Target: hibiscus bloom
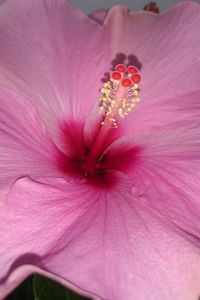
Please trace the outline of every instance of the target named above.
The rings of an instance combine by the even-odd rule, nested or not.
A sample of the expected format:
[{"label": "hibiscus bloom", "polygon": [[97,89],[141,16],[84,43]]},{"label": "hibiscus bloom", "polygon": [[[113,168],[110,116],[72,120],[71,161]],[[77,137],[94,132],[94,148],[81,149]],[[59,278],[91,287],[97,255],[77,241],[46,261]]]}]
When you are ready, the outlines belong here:
[{"label": "hibiscus bloom", "polygon": [[[177,300],[197,300],[200,293],[200,251],[199,247],[200,231],[200,138],[200,55],[200,6],[192,1],[183,2],[159,15],[147,12],[131,13],[123,6],[117,6],[108,11],[103,21],[96,22],[71,6],[68,2],[60,0],[8,0],[0,6],[0,195],[0,299],[2,299],[25,278],[34,272],[46,275],[77,291],[96,299],[117,300],[144,300],[148,299]],[[112,71],[113,63],[129,64],[133,61],[142,77],[140,88],[140,101],[126,117],[117,119],[117,127],[102,123],[102,114],[98,113],[98,101],[105,74]]]}]

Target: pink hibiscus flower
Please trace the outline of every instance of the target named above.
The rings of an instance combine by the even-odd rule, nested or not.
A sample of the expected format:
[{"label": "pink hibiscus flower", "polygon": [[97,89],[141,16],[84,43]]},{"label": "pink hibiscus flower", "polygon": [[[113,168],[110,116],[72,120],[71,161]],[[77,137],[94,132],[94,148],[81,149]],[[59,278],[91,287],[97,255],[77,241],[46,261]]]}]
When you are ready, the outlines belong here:
[{"label": "pink hibiscus flower", "polygon": [[[0,299],[2,299],[27,276],[34,272],[39,272],[95,299],[114,300],[147,300],[197,300],[200,293],[200,183],[200,54],[200,5],[191,1],[182,3],[160,15],[144,12],[133,14],[122,6],[113,7],[106,15],[101,25],[77,10],[63,0],[7,0],[0,8],[0,188]],[[99,99],[104,75],[112,70],[112,62],[129,64],[134,62],[142,77],[140,88],[141,102],[123,119],[119,118],[117,126],[101,125],[102,116],[98,112]]]}]

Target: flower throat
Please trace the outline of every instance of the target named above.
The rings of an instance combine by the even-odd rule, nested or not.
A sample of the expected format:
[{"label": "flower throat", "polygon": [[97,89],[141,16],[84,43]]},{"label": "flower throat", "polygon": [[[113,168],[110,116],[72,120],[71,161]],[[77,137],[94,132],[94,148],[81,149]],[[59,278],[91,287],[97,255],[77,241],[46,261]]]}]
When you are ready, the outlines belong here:
[{"label": "flower throat", "polygon": [[[85,144],[83,136],[82,139],[82,149],[77,152],[73,150],[73,157],[69,158],[72,162],[64,164],[66,165],[65,171],[75,173],[85,178],[90,182],[101,183],[107,184],[110,182],[111,174],[114,170],[121,170],[126,164],[130,164],[136,152],[136,148],[129,152],[119,159],[121,155],[121,150],[117,151],[111,155],[109,155],[108,147],[119,137],[119,119],[124,118],[131,112],[140,100],[138,96],[139,94],[139,84],[141,77],[136,67],[131,65],[127,66],[120,64],[115,67],[114,72],[112,72],[108,81],[104,83],[101,89],[101,96],[99,99],[99,105],[98,109],[101,116],[102,117],[92,143],[89,146]],[[73,133],[69,138],[69,127],[68,125],[65,131],[66,140],[71,140],[70,144],[78,145],[79,141],[74,139],[80,139],[81,134],[75,131],[76,125],[71,125]]]}]

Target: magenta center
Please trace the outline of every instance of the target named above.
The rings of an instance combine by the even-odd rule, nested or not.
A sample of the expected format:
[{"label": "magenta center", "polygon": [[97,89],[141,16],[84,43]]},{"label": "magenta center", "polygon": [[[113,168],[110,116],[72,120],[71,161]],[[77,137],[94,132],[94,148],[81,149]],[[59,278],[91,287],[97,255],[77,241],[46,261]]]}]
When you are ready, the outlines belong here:
[{"label": "magenta center", "polygon": [[92,142],[88,145],[85,139],[83,132],[83,125],[73,122],[65,123],[62,129],[64,140],[64,144],[65,148],[64,152],[60,152],[58,158],[58,166],[60,170],[70,177],[82,180],[84,178],[87,183],[93,185],[100,187],[109,188],[115,185],[118,180],[118,172],[126,174],[136,161],[138,157],[139,147],[134,147],[131,149],[123,146],[123,149],[118,149],[112,150],[112,146],[109,151],[107,149],[113,142],[119,138],[119,128],[108,128],[100,126]]}]

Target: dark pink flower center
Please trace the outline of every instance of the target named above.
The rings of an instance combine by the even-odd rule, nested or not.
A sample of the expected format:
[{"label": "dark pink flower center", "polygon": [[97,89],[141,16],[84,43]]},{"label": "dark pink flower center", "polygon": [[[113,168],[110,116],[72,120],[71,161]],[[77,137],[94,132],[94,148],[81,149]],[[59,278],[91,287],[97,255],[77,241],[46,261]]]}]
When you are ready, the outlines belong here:
[{"label": "dark pink flower center", "polygon": [[[59,152],[58,158],[57,160],[59,169],[65,174],[75,179],[81,180],[81,182],[84,178],[87,183],[97,187],[109,188],[114,186],[118,182],[119,178],[118,174],[125,173],[132,168],[137,161],[140,150],[139,146],[134,146],[130,149],[125,147],[106,151],[110,145],[117,139],[116,128],[111,128],[103,138],[99,132],[97,134],[94,138],[94,142],[89,145],[84,141],[83,125],[72,121],[68,123],[65,123],[62,129],[66,149],[65,153]],[[103,128],[100,125],[100,130]]]},{"label": "dark pink flower center", "polygon": [[83,128],[84,124],[72,121],[64,124],[61,127],[64,140],[64,153],[60,154],[58,158],[58,165],[61,170],[71,176],[81,178],[85,178],[86,181],[91,184],[105,187],[109,187],[116,183],[119,176],[117,176],[119,172],[126,172],[133,164],[137,156],[139,149],[135,147],[132,148],[123,146],[123,150],[119,147],[113,151],[109,146],[120,137],[120,130],[118,127],[118,118],[125,118],[132,110],[140,99],[138,98],[139,88],[138,83],[140,82],[141,78],[136,67],[132,66],[127,67],[121,64],[116,66],[114,71],[111,73],[110,80],[106,82],[101,90],[102,96],[100,97],[99,112],[102,116],[102,118],[94,136],[92,141],[88,142],[85,138]]}]

